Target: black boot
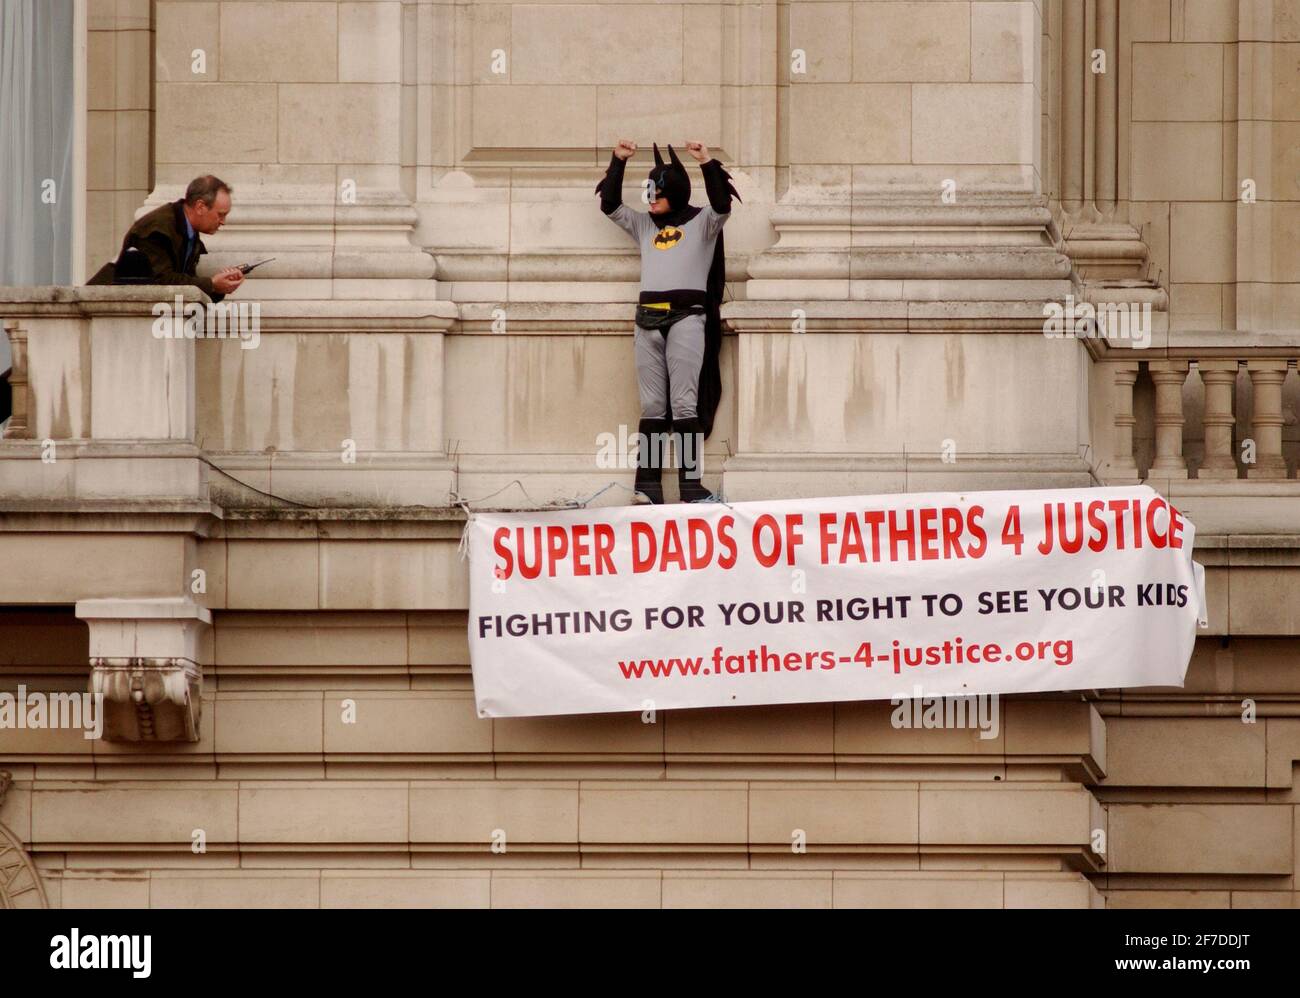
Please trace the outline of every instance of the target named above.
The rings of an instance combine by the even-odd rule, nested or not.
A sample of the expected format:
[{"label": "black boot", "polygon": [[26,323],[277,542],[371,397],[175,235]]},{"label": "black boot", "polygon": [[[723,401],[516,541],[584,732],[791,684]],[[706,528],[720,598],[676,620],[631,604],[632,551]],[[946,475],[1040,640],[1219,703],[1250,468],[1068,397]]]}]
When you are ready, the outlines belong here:
[{"label": "black boot", "polygon": [[713,498],[702,482],[703,460],[703,438],[697,418],[692,418],[675,421],[673,425],[673,440],[678,462],[679,495],[681,502],[691,502]]},{"label": "black boot", "polygon": [[668,432],[669,422],[667,418],[642,418],[639,423],[638,432],[642,437],[638,445],[638,464],[635,481],[635,488],[638,493],[642,493],[652,504],[664,504],[664,497],[661,473],[664,465],[664,444]]}]

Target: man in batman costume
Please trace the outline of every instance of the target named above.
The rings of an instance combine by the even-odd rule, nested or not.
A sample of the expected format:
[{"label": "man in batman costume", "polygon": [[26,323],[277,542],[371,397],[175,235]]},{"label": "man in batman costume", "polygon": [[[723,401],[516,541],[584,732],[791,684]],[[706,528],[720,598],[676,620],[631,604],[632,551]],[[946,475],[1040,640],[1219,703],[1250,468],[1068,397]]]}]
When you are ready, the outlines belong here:
[{"label": "man in batman costume", "polygon": [[679,465],[679,493],[683,503],[713,498],[702,482],[703,441],[711,432],[721,392],[719,357],[722,336],[720,310],[725,282],[725,252],[722,230],[730,215],[731,197],[740,200],[727,172],[701,142],[688,142],[687,151],[700,163],[710,204],[704,207],[690,205],[691,179],[670,144],[667,164],[654,144],[655,166],[648,177],[653,189],[649,212],[634,211],[621,201],[625,163],[638,149],[631,140],[619,140],[604,177],[596,188],[603,213],[638,242],[641,254],[642,272],[634,335],[641,417],[638,429],[643,443],[639,450],[636,490],[653,503],[664,503],[661,475],[664,440],[671,431]]}]

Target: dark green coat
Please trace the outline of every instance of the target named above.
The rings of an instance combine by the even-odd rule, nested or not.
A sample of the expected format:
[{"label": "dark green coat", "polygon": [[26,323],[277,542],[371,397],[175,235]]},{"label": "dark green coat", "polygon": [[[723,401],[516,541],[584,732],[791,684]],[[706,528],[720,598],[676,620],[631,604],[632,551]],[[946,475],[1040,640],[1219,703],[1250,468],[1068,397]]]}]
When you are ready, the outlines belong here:
[{"label": "dark green coat", "polygon": [[117,261],[105,265],[86,283],[93,285],[129,283],[118,279],[117,271],[128,249],[139,249],[147,261],[152,275],[147,279],[141,278],[128,282],[166,285],[187,285],[199,287],[215,302],[223,300],[224,294],[215,291],[210,278],[196,276],[199,257],[207,252],[202,240],[198,239],[192,258],[183,267],[186,238],[186,228],[183,210],[183,198],[171,203],[160,206],[135,221],[124,238]]}]

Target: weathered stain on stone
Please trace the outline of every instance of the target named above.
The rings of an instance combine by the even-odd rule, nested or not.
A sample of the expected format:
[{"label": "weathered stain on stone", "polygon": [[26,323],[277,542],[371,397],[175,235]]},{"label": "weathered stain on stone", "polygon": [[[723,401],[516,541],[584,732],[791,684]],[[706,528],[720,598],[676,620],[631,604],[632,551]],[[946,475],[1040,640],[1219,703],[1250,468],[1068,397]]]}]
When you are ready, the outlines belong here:
[{"label": "weathered stain on stone", "polygon": [[296,337],[294,351],[293,430],[294,446],[299,449],[338,449],[350,437],[352,404],[350,376],[349,335],[332,333],[321,335],[300,335]]},{"label": "weathered stain on stone", "polygon": [[[89,437],[91,433],[91,413],[92,389],[91,378],[84,373],[79,378],[81,400],[79,424],[77,428],[77,437]],[[78,348],[81,372],[88,372],[92,370],[92,354],[88,325],[81,332],[78,338]]]},{"label": "weathered stain on stone", "polygon": [[507,407],[505,430],[508,446],[530,447],[536,438],[535,428],[545,415],[545,401],[550,387],[547,380],[546,343],[537,337],[511,337],[506,349],[506,370],[508,377],[506,401]]},{"label": "weathered stain on stone", "polygon": [[292,442],[281,441],[281,395],[278,375],[273,372],[271,378],[271,389],[269,422],[265,442],[265,449],[290,449]]},{"label": "weathered stain on stone", "polygon": [[402,377],[401,431],[400,448],[406,450],[417,450],[412,423],[416,394],[415,370],[416,356],[413,338],[409,333],[402,337],[402,363],[401,367]]},{"label": "weathered stain on stone", "polygon": [[[210,341],[196,342],[195,361],[195,396],[196,442],[201,449],[213,446],[213,429],[218,429],[225,403],[223,388],[224,379],[219,352],[211,349]],[[215,437],[218,447],[221,437],[218,433]],[[216,427],[212,425],[214,421],[218,423]]]},{"label": "weathered stain on stone", "polygon": [[232,402],[233,416],[228,446],[235,450],[243,450],[252,449],[248,438],[248,424],[246,408],[247,402],[245,361],[244,350],[240,352]]},{"label": "weathered stain on stone", "polygon": [[780,432],[781,427],[774,405],[776,374],[773,341],[776,337],[769,335],[755,335],[753,339],[752,349],[757,352],[757,357],[751,361],[756,374],[753,384],[753,438],[756,444],[766,436]]},{"label": "weathered stain on stone", "polygon": [[[808,408],[807,340],[805,336],[798,340],[799,349],[800,369],[798,378],[794,409],[792,416],[794,426],[804,428],[806,433],[812,426]],[[791,340],[792,348],[795,341]]]},{"label": "weathered stain on stone", "polygon": [[869,419],[881,405],[881,392],[871,390],[874,378],[873,355],[869,345],[861,335],[854,337],[851,366],[851,383],[845,395],[842,411],[843,440],[848,441],[865,438],[869,430]]},{"label": "weathered stain on stone", "polygon": [[894,347],[894,365],[895,387],[894,395],[895,411],[894,415],[900,426],[904,423],[903,402],[902,379],[901,371],[902,351],[901,344],[896,343]]},{"label": "weathered stain on stone", "polygon": [[52,420],[50,436],[55,440],[72,438],[72,422],[70,410],[70,387],[68,383],[68,373],[65,369],[61,374],[57,405],[52,414]]},{"label": "weathered stain on stone", "polygon": [[946,397],[949,403],[961,404],[964,398],[964,388],[966,380],[964,349],[961,337],[957,335],[945,337],[944,350],[944,362]]},{"label": "weathered stain on stone", "polygon": [[755,337],[758,356],[754,365],[757,369],[753,392],[754,441],[760,441],[769,436],[786,436],[807,437],[810,425],[805,345],[802,334],[798,336],[766,335]]},{"label": "weathered stain on stone", "polygon": [[381,339],[376,345],[376,383],[374,395],[374,404],[375,408],[374,425],[375,440],[371,442],[372,446],[379,448],[391,445],[392,435],[390,424],[393,404],[402,405],[402,398],[391,399],[388,379],[387,358],[384,341]]},{"label": "weathered stain on stone", "polygon": [[587,337],[583,336],[569,337],[575,381],[575,388],[580,392],[584,388],[585,376],[585,368]]}]

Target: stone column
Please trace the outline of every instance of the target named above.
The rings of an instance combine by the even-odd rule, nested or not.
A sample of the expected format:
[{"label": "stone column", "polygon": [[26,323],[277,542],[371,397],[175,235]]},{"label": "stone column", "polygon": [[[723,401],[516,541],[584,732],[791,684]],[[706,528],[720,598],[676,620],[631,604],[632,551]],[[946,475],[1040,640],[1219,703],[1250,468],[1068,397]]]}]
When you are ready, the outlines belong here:
[{"label": "stone column", "polygon": [[229,226],[208,239],[207,269],[276,257],[253,277],[240,297],[283,298],[437,298],[432,257],[411,242],[417,216],[411,198],[413,106],[403,85],[413,70],[415,44],[404,30],[403,4],[395,0],[359,3],[324,0],[308,2],[182,2],[159,0],[156,6],[156,185],[148,206],[176,199],[193,176],[212,172],[235,187]]},{"label": "stone column", "polygon": [[1084,66],[1083,79],[1083,161],[1082,170],[1083,182],[1084,218],[1094,218],[1098,216],[1095,204],[1097,163],[1096,156],[1098,133],[1097,110],[1097,82],[1099,75],[1093,68],[1093,62],[1098,46],[1096,27],[1096,0],[1083,0],[1079,5],[1084,9],[1083,38]]},{"label": "stone column", "polygon": [[750,261],[749,301],[1010,300],[1035,303],[1066,295],[1069,268],[1049,233],[1050,215],[1041,204],[1040,81],[1042,22],[1034,4],[935,4],[921,18],[909,4],[873,3],[837,5],[797,1],[778,12],[789,41],[778,47],[778,117],[783,126],[776,152],[778,182],[771,219],[778,241]]},{"label": "stone column", "polygon": [[1063,4],[1062,47],[1062,79],[1061,84],[1062,118],[1061,190],[1063,207],[1068,212],[1078,211],[1082,206],[1084,198],[1084,170],[1085,98],[1088,55],[1085,46],[1085,5],[1081,2]]},{"label": "stone column", "polygon": [[[1233,124],[1224,128],[1224,143],[1235,143],[1235,155],[1229,157],[1236,173],[1225,179],[1224,199],[1235,199],[1235,255],[1232,273],[1235,284],[1235,328],[1245,331],[1275,331],[1294,335],[1298,311],[1296,283],[1299,268],[1294,238],[1295,223],[1296,143],[1289,119],[1295,118],[1294,12],[1281,2],[1241,4],[1237,36],[1242,43],[1223,47],[1233,55],[1232,74],[1225,73],[1224,114]],[[1256,183],[1256,201],[1241,203],[1241,183],[1248,178]],[[1249,469],[1253,478],[1260,469]]]},{"label": "stone column", "polygon": [[1061,204],[1064,247],[1089,291],[1102,287],[1154,287],[1146,278],[1148,250],[1139,231],[1127,220],[1127,208],[1119,200],[1119,136],[1122,123],[1118,81],[1122,67],[1118,0],[1082,0],[1062,4],[1061,156]]},{"label": "stone column", "polygon": [[[777,240],[750,259],[745,294],[722,313],[737,334],[738,447],[725,466],[728,497],[756,497],[777,489],[804,495],[810,487],[866,492],[900,489],[1000,487],[1013,467],[1021,482],[1063,487],[1090,480],[1076,443],[1078,422],[1060,423],[1073,404],[1079,379],[1043,384],[1004,378],[1011,354],[1056,380],[1074,367],[1081,343],[1043,337],[1046,308],[1071,293],[1070,268],[1044,197],[1042,125],[1042,14],[1035,3],[926,5],[887,3],[833,4],[794,2],[778,11],[789,38],[778,41],[778,172],[771,221]],[[1003,406],[1030,406],[1032,432],[1011,438],[998,425]]]},{"label": "stone column", "polygon": [[[706,204],[703,179],[683,145],[697,138],[728,168],[744,202],[726,230],[726,247],[733,260],[741,259],[746,241],[761,247],[769,241],[764,217],[773,197],[776,153],[776,2],[631,4],[588,0],[572,4],[426,3],[405,8],[416,24],[416,201],[420,216],[419,239],[436,255],[439,279],[449,283],[455,301],[502,307],[511,326],[532,303],[633,301],[640,264],[628,238],[602,215],[593,189],[605,171],[615,142],[627,137],[640,147],[626,166],[624,200],[642,211],[641,184],[653,165],[651,146],[673,144],[691,174],[693,204]],[[733,265],[732,280],[743,278],[743,263]]]},{"label": "stone column", "polygon": [[1096,126],[1094,203],[1099,214],[1108,218],[1114,215],[1117,196],[1117,183],[1119,42],[1117,0],[1097,0],[1097,16],[1095,46],[1106,53],[1106,72],[1096,76],[1095,118]]}]

